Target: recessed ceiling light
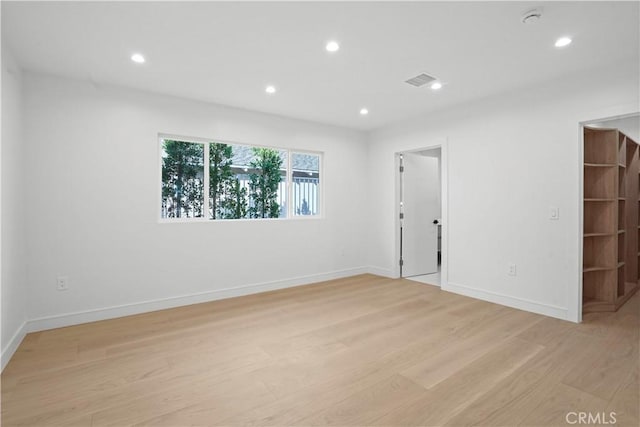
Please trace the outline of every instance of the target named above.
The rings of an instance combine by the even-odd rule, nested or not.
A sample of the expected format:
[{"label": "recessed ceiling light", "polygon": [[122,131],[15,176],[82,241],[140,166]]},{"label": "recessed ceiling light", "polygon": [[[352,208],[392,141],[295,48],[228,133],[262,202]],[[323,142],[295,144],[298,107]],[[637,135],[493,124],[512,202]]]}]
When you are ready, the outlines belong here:
[{"label": "recessed ceiling light", "polygon": [[145,62],[145,60],[144,56],[138,53],[136,53],[131,56],[131,59],[133,62],[141,64]]},{"label": "recessed ceiling light", "polygon": [[367,115],[369,112],[367,108],[363,108],[360,110],[360,114],[363,115]]},{"label": "recessed ceiling light", "polygon": [[564,47],[570,44],[571,44],[572,40],[571,38],[567,37],[560,37],[555,43],[555,47]]},{"label": "recessed ceiling light", "polygon": [[329,41],[326,45],[326,50],[329,52],[335,52],[339,50],[340,48],[339,44],[335,41]]},{"label": "recessed ceiling light", "polygon": [[442,88],[442,84],[439,82],[433,82],[430,87],[433,90],[438,90]]},{"label": "recessed ceiling light", "polygon": [[265,89],[266,93],[270,94],[274,94],[276,91],[276,90],[275,86],[271,85],[268,85]]}]

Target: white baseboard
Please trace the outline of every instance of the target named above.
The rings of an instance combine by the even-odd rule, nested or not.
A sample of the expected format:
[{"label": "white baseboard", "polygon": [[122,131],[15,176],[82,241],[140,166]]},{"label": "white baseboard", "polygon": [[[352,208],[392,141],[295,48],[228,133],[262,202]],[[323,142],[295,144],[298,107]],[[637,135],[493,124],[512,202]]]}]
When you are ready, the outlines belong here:
[{"label": "white baseboard", "polygon": [[369,269],[365,267],[342,270],[276,281],[253,284],[186,295],[103,308],[44,317],[28,320],[27,332],[33,332],[116,318],[194,304],[287,288],[368,273]]},{"label": "white baseboard", "polygon": [[474,288],[463,285],[451,283],[450,281],[442,287],[442,290],[474,298],[518,309],[564,320],[569,320],[567,308],[560,307],[541,303],[521,298],[514,297]]},{"label": "white baseboard", "polygon": [[390,278],[396,278],[398,277],[394,277],[394,272],[391,270],[379,267],[373,266],[367,266],[366,269],[367,272],[374,275]]},{"label": "white baseboard", "polygon": [[28,322],[26,321],[22,323],[22,324],[14,334],[7,345],[2,351],[0,357],[0,372],[4,370],[5,367],[14,354],[17,349],[26,335],[28,331]]}]

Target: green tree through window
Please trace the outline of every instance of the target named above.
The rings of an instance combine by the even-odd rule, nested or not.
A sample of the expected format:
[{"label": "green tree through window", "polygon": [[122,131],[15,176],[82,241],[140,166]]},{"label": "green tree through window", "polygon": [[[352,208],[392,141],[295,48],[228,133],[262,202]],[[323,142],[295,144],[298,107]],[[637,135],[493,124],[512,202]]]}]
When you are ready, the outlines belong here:
[{"label": "green tree through window", "polygon": [[232,146],[220,143],[209,143],[209,183],[210,181],[209,191],[211,210],[211,219],[228,217],[226,213],[225,194],[231,191],[235,178],[232,169],[233,151]]},{"label": "green tree through window", "polygon": [[203,177],[204,151],[202,144],[193,143],[171,140],[164,140],[163,144],[162,175],[162,193],[167,217],[181,218],[198,217],[203,216]]},{"label": "green tree through window", "polygon": [[247,189],[241,186],[240,180],[238,178],[234,178],[231,182],[226,194],[226,196],[223,202],[224,208],[224,212],[222,218],[229,219],[239,219],[246,218],[247,214]]},{"label": "green tree through window", "polygon": [[278,150],[267,148],[261,148],[253,147],[254,158],[251,163],[251,166],[255,171],[250,174],[249,192],[249,196],[252,203],[249,209],[249,216],[252,218],[278,218],[280,215],[280,207],[277,200],[277,191],[282,178],[280,171],[282,166],[283,161]]}]

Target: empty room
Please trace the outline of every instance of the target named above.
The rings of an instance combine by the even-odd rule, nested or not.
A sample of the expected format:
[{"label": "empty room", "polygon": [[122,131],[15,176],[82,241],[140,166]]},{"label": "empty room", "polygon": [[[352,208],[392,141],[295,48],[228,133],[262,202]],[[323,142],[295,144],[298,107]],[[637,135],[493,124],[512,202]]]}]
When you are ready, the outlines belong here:
[{"label": "empty room", "polygon": [[636,1],[568,2],[443,2],[1,1],[1,49],[1,425],[7,426],[493,426],[640,425],[640,3]]}]

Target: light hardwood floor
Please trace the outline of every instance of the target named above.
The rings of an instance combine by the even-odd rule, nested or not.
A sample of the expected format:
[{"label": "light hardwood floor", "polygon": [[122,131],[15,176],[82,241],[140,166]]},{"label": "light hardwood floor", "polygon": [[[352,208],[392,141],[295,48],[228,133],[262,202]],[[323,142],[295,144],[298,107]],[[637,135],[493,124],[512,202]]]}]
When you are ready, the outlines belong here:
[{"label": "light hardwood floor", "polygon": [[619,312],[590,314],[578,325],[452,294],[416,282],[363,275],[347,279],[42,332],[28,335],[2,374],[2,425],[126,426],[237,425],[275,426],[356,425],[442,425],[531,426],[564,425],[567,412],[589,412],[607,416],[613,411],[619,425],[638,426],[639,386],[640,296],[636,295]]}]

